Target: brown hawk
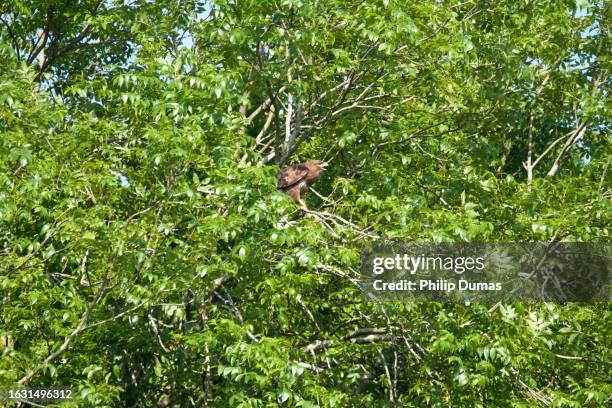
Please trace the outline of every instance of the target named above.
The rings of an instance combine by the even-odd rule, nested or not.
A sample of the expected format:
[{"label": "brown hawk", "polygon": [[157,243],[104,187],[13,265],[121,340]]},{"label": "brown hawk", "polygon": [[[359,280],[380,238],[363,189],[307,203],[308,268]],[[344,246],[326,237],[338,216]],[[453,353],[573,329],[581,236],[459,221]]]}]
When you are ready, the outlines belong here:
[{"label": "brown hawk", "polygon": [[308,185],[312,184],[320,174],[329,164],[320,160],[308,160],[306,162],[282,168],[277,175],[277,188],[288,195],[304,210],[308,210],[305,203],[302,200]]}]

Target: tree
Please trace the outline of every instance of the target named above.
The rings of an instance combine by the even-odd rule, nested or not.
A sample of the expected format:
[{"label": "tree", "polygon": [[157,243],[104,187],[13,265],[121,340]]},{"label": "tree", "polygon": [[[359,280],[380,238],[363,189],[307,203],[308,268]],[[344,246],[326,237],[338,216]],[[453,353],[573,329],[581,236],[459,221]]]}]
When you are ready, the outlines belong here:
[{"label": "tree", "polygon": [[[606,98],[609,91],[608,6],[602,2],[405,2],[198,1],[49,1],[13,1],[0,6],[0,305],[0,385],[73,386],[78,406],[226,405],[357,406],[603,406],[610,396],[606,331],[611,316],[608,304],[515,304],[373,303],[365,300],[355,282],[362,245],[377,239],[447,242],[608,241],[610,204],[608,124]],[[308,198],[316,216],[305,218],[288,198],[274,190],[277,166],[313,158],[332,162]]]}]

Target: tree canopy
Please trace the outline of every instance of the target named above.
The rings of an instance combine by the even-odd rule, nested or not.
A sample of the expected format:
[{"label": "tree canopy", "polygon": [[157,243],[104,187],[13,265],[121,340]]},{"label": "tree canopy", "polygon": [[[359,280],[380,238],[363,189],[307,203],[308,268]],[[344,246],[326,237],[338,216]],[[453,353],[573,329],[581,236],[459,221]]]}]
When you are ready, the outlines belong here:
[{"label": "tree canopy", "polygon": [[[0,7],[0,386],[69,386],[76,389],[75,399],[61,406],[500,406],[598,407],[610,404],[610,304],[546,303],[461,304],[367,301],[355,283],[362,245],[381,239],[429,242],[609,242],[610,201],[609,44],[610,5],[602,1],[498,0],[441,1],[163,0],[5,0]],[[278,167],[318,158],[331,163],[305,200],[319,216],[305,216],[287,196],[275,190]]]}]

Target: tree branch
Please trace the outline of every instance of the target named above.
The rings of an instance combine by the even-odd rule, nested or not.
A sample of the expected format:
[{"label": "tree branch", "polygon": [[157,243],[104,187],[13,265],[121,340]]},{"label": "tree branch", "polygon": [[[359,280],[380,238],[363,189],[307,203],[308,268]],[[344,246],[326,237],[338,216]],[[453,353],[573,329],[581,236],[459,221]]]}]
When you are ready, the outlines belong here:
[{"label": "tree branch", "polygon": [[[76,327],[57,350],[49,355],[43,362],[43,365],[50,364],[62,353],[71,346],[81,332],[86,328],[89,317],[92,311],[98,304],[101,300],[108,286],[109,280],[109,273],[117,257],[117,253],[115,249],[110,256],[105,269],[103,279],[96,295],[94,299],[83,313],[81,319]],[[37,373],[40,369],[40,366],[33,369],[18,381],[18,385],[26,385]]]}]

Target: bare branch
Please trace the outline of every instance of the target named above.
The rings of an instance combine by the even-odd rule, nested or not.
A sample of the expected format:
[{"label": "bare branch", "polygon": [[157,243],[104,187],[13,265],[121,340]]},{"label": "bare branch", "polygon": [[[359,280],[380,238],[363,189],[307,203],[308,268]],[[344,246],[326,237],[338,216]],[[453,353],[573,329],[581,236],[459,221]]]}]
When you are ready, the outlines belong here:
[{"label": "bare branch", "polygon": [[[303,117],[303,105],[300,101],[297,108],[296,119],[293,131],[291,131],[290,121],[288,121],[289,125],[288,124],[287,131],[289,132],[288,137],[285,144],[285,150],[281,162],[285,162],[289,156],[292,150],[295,141],[298,135],[300,130]],[[289,110],[288,113],[289,116]]]},{"label": "bare branch", "polygon": [[531,188],[533,177],[533,171],[535,166],[533,163],[533,151],[534,137],[533,133],[534,111],[533,113],[534,106],[541,93],[549,81],[552,74],[559,66],[564,58],[562,54],[555,62],[552,67],[548,72],[540,85],[536,88],[533,100],[530,107],[528,121],[528,147],[527,158],[523,165],[527,172],[527,180],[528,188]]},{"label": "bare branch", "polygon": [[314,354],[315,351],[324,350],[333,346],[337,342],[349,341],[356,344],[362,344],[373,343],[391,340],[393,339],[393,335],[387,333],[387,328],[360,328],[342,337],[338,340],[334,340],[330,339],[326,340],[318,340],[301,348],[305,351]]},{"label": "bare branch", "polygon": [[8,22],[6,22],[0,15],[0,22],[2,22],[5,26],[10,37],[16,52],[17,60],[21,62],[21,52],[17,38],[12,31],[11,26]]},{"label": "bare branch", "polygon": [[559,169],[560,162],[573,145],[582,138],[586,130],[586,122],[580,122],[570,138],[566,142],[554,161],[552,166],[547,174],[547,177],[554,177],[557,173]]},{"label": "bare branch", "polygon": [[298,296],[296,300],[298,303],[304,310],[312,322],[315,326],[317,330],[317,334],[321,332],[321,329],[309,308],[307,306],[302,300],[299,296]]},{"label": "bare branch", "polygon": [[274,110],[272,109],[271,108],[266,118],[266,120],[263,126],[260,131],[256,137],[255,141],[256,145],[260,144],[262,141],[266,132],[267,132],[274,116]]},{"label": "bare branch", "polygon": [[298,362],[294,362],[294,363],[301,367],[308,369],[316,373],[317,374],[319,374],[325,371],[326,370],[322,368],[309,363],[303,362]]},{"label": "bare branch", "polygon": [[[583,120],[579,120],[577,124],[576,128],[559,153],[553,163],[546,177],[554,177],[557,173],[559,169],[561,161],[567,153],[585,134],[587,126],[587,122]],[[600,86],[607,81],[608,75],[608,70],[603,70],[598,77],[594,80],[591,95],[595,96]],[[602,44],[600,39],[600,48]]]},{"label": "bare branch", "polygon": [[149,313],[148,315],[149,321],[158,340],[158,342],[160,346],[165,352],[169,353],[170,351],[164,344],[162,340],[157,326],[155,320],[151,314]]},{"label": "bare branch", "polygon": [[541,160],[561,141],[566,138],[570,136],[575,132],[573,131],[571,132],[566,134],[560,137],[551,143],[541,155],[533,162],[532,167],[535,168],[540,161]]},{"label": "bare branch", "polygon": [[[250,121],[254,119],[256,117],[264,110],[268,108],[272,103],[272,99],[269,97],[259,106],[252,112],[251,112],[247,118]],[[277,95],[285,91],[287,87],[288,86],[284,85],[282,87],[278,89],[275,93]]]},{"label": "bare branch", "polygon": [[395,402],[394,391],[393,382],[391,376],[390,371],[383,353],[382,354],[382,350],[379,349],[377,350],[383,364],[383,365],[389,388],[389,400],[393,403]]}]

